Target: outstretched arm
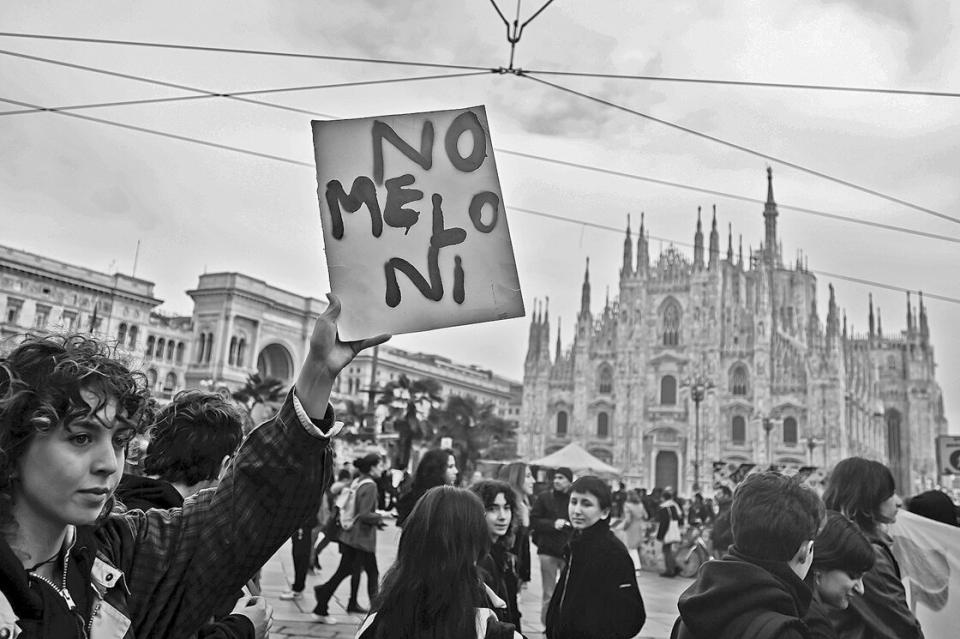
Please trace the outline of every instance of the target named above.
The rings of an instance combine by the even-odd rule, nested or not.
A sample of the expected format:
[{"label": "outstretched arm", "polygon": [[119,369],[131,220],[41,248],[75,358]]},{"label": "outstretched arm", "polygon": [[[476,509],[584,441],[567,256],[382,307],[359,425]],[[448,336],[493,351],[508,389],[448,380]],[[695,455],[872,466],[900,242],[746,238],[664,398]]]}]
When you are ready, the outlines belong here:
[{"label": "outstretched arm", "polygon": [[381,335],[369,339],[346,342],[339,340],[336,323],[341,311],[341,302],[336,295],[329,293],[327,297],[329,303],[327,309],[319,317],[310,341],[310,349],[296,382],[297,397],[308,416],[315,420],[321,419],[325,413],[335,378],[343,368],[347,366],[362,349],[378,345],[388,340],[390,335]]}]

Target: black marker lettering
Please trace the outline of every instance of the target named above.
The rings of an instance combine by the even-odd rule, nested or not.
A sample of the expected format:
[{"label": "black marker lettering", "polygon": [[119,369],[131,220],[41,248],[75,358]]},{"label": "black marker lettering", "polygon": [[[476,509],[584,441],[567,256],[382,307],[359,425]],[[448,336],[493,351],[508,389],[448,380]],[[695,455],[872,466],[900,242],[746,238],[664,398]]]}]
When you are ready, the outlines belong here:
[{"label": "black marker lettering", "polygon": [[338,180],[332,180],[327,183],[325,197],[332,217],[332,234],[335,239],[341,239],[344,234],[344,226],[340,205],[350,213],[356,212],[362,204],[366,205],[370,214],[373,237],[380,237],[383,229],[383,223],[375,186],[367,176],[359,176],[354,181],[348,196]]},{"label": "black marker lettering", "polygon": [[[445,136],[445,147],[447,155],[453,166],[462,172],[473,172],[483,164],[486,156],[486,137],[485,132],[476,115],[471,111],[465,111],[455,118],[448,129]],[[460,155],[458,147],[458,142],[462,134],[466,131],[470,131],[473,144],[470,154],[465,158]]]},{"label": "black marker lettering", "polygon": [[[468,210],[470,219],[477,230],[484,233],[489,233],[495,228],[498,221],[499,213],[499,197],[496,193],[489,191],[483,191],[474,195],[471,200]],[[489,224],[484,224],[482,220],[482,209],[485,204],[489,204],[492,208],[492,218]]]},{"label": "black marker lettering", "polygon": [[383,139],[387,140],[405,156],[425,170],[429,170],[432,166],[432,151],[434,136],[434,129],[431,121],[425,121],[421,132],[421,148],[419,152],[400,138],[398,134],[387,124],[379,120],[375,120],[372,127],[373,159],[373,178],[377,185],[383,185]]},{"label": "black marker lettering", "polygon": [[415,182],[414,175],[406,174],[395,178],[386,180],[385,184],[387,191],[387,196],[383,214],[384,222],[391,227],[400,228],[405,228],[405,234],[409,232],[410,227],[417,223],[420,213],[414,209],[402,208],[405,204],[423,199],[423,194],[422,190],[402,188]]},{"label": "black marker lettering", "polygon": [[[459,227],[443,228],[442,195],[434,194],[432,198],[433,206],[432,216],[433,220],[433,230],[427,256],[429,283],[414,266],[404,259],[395,257],[388,260],[384,266],[386,281],[385,303],[393,309],[401,302],[401,294],[396,274],[397,269],[405,274],[425,298],[438,302],[443,296],[443,284],[439,268],[439,252],[441,248],[462,243],[466,238],[466,231]],[[462,303],[463,293],[461,289],[459,294],[461,299],[455,301]],[[462,288],[462,266],[459,283]],[[457,276],[455,267],[455,289]],[[456,260],[459,267],[459,256]]]}]

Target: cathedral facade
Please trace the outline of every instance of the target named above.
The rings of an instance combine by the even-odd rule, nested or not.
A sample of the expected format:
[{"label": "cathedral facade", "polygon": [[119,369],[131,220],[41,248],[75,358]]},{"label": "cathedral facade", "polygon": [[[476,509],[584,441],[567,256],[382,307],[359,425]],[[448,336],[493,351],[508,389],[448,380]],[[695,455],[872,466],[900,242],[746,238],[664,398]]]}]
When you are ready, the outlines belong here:
[{"label": "cathedral facade", "polygon": [[636,245],[627,226],[618,297],[596,313],[592,310],[588,259],[573,344],[564,350],[559,337],[551,344],[548,308],[535,311],[531,324],[525,366],[518,453],[528,458],[552,452],[577,440],[595,456],[622,469],[632,483],[650,488],[672,486],[687,494],[713,483],[714,464],[830,468],[843,457],[859,455],[883,461],[893,470],[901,493],[911,494],[936,483],[935,436],[947,432],[941,390],[935,379],[934,355],[923,298],[906,300],[906,331],[886,337],[871,300],[867,334],[849,333],[830,285],[828,306],[823,321],[817,307],[817,279],[801,261],[785,265],[777,235],[778,210],[773,195],[772,172],[768,169],[763,244],[744,261],[741,241],[735,256],[732,234],[722,255],[715,209],[706,247],[699,210],[692,261],[672,246],[652,260],[643,220]]}]

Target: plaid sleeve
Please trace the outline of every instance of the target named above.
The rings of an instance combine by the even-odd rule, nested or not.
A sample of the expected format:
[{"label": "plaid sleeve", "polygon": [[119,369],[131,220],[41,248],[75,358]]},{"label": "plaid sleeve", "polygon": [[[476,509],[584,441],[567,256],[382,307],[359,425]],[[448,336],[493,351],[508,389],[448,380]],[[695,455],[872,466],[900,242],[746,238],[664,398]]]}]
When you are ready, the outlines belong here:
[{"label": "plaid sleeve", "polygon": [[130,594],[128,601],[136,637],[191,637],[217,607],[226,604],[276,551],[310,512],[317,512],[322,495],[332,480],[332,456],[327,435],[335,433],[332,410],[329,406],[324,419],[307,425],[298,417],[291,390],[276,416],[253,430],[245,440],[219,486],[188,497],[182,509],[133,511],[123,517],[133,542],[120,552],[118,564],[124,572]]}]

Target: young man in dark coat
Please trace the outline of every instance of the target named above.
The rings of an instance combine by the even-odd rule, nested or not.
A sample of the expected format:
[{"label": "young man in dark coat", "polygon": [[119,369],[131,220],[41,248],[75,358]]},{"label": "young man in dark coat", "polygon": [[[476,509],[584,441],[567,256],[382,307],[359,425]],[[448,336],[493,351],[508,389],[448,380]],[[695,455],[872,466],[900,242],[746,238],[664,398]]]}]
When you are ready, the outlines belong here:
[{"label": "young man in dark coat", "polygon": [[812,547],[824,517],[824,506],[818,495],[798,481],[775,472],[765,472],[747,478],[736,490],[731,507],[731,516],[734,544],[722,559],[703,564],[696,580],[680,597],[678,605],[680,616],[674,626],[670,639],[809,639],[809,631],[801,619],[809,608],[812,592],[803,580],[809,571],[813,556]]},{"label": "young man in dark coat", "polygon": [[533,540],[538,549],[541,569],[542,585],[542,599],[541,622],[545,624],[548,605],[556,584],[558,575],[564,566],[564,551],[572,532],[568,512],[569,490],[573,477],[572,470],[563,466],[555,470],[552,489],[539,493],[531,510],[530,519]]}]

